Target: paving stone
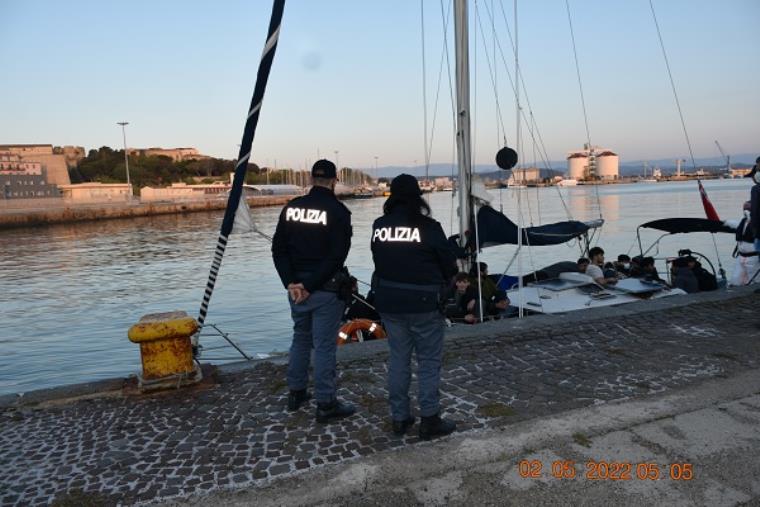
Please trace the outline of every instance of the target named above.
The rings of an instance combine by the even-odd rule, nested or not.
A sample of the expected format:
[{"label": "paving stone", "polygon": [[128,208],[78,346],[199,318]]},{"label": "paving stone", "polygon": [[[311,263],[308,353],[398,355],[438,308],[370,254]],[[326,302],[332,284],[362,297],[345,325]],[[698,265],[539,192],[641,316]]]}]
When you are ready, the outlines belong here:
[{"label": "paving stone", "polygon": [[[68,491],[97,492],[117,504],[152,500],[161,495],[184,495],[265,480],[277,476],[418,443],[415,432],[403,438],[389,436],[386,379],[386,354],[339,363],[340,397],[360,408],[356,415],[339,422],[323,425],[315,424],[311,410],[288,413],[284,393],[272,393],[273,382],[285,379],[285,366],[266,363],[234,375],[220,375],[220,385],[197,392],[191,390],[163,393],[159,397],[83,400],[60,406],[32,410],[0,409],[0,504],[46,505]],[[548,326],[501,335],[446,340],[441,389],[443,413],[457,421],[459,431],[501,426],[524,419],[618,399],[643,396],[717,376],[727,376],[760,365],[760,352],[736,312],[754,312],[756,303],[752,295],[718,303],[698,303],[682,308],[621,317],[612,326],[607,318],[567,328]],[[416,375],[411,390],[416,408]],[[489,403],[494,409],[478,410]]]}]

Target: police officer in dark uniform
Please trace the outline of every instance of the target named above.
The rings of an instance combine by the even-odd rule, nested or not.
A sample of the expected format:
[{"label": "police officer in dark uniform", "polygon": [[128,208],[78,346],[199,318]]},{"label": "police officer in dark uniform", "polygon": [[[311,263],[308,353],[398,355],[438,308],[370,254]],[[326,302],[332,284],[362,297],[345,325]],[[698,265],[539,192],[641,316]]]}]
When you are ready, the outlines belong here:
[{"label": "police officer in dark uniform", "polygon": [[760,252],[760,157],[758,157],[755,164],[750,172],[745,177],[751,178],[755,184],[753,186],[750,193],[750,214],[752,222],[751,224],[754,232],[754,241],[755,251]]},{"label": "police officer in dark uniform", "polygon": [[316,418],[319,423],[352,415],[356,411],[353,406],[339,401],[336,397],[335,369],[336,365],[336,339],[345,303],[338,298],[339,286],[349,280],[343,264],[349,251],[352,232],[350,212],[335,196],[336,168],[332,162],[322,159],[312,166],[312,188],[308,194],[290,201],[282,210],[273,239],[272,252],[274,263],[283,284],[287,288],[294,327],[293,341],[290,350],[287,380],[289,388],[288,409],[294,411],[311,398],[307,390],[308,374],[312,348],[314,349],[314,393],[317,404]]},{"label": "police officer in dark uniform", "polygon": [[421,420],[419,435],[422,440],[448,434],[455,430],[454,422],[440,418],[439,387],[443,345],[444,320],[441,311],[440,299],[449,279],[457,272],[456,260],[440,224],[431,218],[429,205],[424,201],[416,178],[406,173],[395,177],[391,184],[391,194],[383,208],[384,214],[373,223],[371,246],[375,268],[373,279],[376,306],[387,332],[390,350],[388,386],[393,432],[402,436],[415,422],[410,406],[409,389],[411,377],[411,355],[414,350],[418,361],[419,399]]}]

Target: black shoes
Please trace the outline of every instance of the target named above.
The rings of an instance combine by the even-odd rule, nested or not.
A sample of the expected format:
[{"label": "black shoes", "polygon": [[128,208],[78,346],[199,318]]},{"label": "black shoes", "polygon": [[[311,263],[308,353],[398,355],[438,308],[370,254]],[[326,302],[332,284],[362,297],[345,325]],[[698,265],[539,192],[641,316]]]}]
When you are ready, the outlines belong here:
[{"label": "black shoes", "polygon": [[333,419],[338,419],[350,416],[354,414],[356,410],[354,406],[349,404],[343,403],[336,399],[328,403],[317,403],[316,420],[319,423],[326,423]]},{"label": "black shoes", "polygon": [[297,411],[301,406],[303,404],[307,402],[311,399],[311,396],[306,389],[301,390],[290,390],[288,397],[288,410],[292,412],[293,411]]},{"label": "black shoes", "polygon": [[399,436],[403,436],[407,431],[410,428],[414,425],[416,420],[413,416],[411,416],[404,420],[398,421],[393,419],[392,426],[392,430],[395,435]]},{"label": "black shoes", "polygon": [[448,435],[456,430],[456,425],[453,421],[446,419],[442,419],[438,413],[436,415],[428,417],[421,417],[421,421],[419,429],[419,438],[423,440],[429,440],[435,437]]}]

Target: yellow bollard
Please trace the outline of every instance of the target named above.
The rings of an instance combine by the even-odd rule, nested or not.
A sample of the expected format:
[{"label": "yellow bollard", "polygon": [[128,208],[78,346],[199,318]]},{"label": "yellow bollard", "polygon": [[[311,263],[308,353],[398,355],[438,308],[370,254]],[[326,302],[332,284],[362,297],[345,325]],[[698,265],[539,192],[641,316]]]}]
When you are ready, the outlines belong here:
[{"label": "yellow bollard", "polygon": [[192,348],[190,337],[199,329],[197,322],[182,311],[152,314],[143,316],[140,321],[129,329],[128,336],[131,342],[139,343],[142,363],[142,375],[138,375],[140,389],[158,388],[184,385],[200,381],[202,377],[200,369],[193,361]]}]

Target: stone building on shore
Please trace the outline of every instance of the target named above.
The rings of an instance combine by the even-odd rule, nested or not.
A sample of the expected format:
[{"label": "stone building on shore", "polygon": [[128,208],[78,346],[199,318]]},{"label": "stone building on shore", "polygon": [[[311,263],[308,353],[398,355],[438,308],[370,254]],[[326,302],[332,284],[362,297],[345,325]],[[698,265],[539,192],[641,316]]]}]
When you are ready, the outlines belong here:
[{"label": "stone building on shore", "polygon": [[54,185],[66,185],[71,183],[68,170],[76,165],[85,156],[83,147],[72,146],[54,147],[50,144],[0,144],[0,151],[19,157],[22,162],[32,162],[39,163],[46,173],[47,183]]},{"label": "stone building on shore", "polygon": [[4,200],[15,199],[26,199],[46,197],[59,197],[60,193],[56,185],[50,183],[48,179],[48,172],[41,162],[26,160],[19,155],[10,151],[0,149],[0,199]]}]

